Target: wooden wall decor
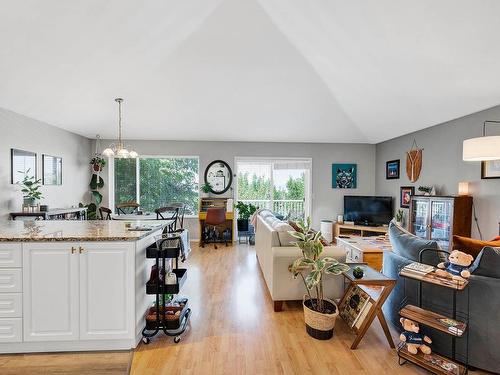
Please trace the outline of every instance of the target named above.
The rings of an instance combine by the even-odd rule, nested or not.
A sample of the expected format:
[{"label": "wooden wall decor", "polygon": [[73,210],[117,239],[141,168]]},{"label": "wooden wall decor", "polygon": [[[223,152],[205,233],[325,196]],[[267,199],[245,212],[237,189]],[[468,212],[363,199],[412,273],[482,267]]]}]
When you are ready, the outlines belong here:
[{"label": "wooden wall decor", "polygon": [[407,151],[406,164],[406,172],[408,177],[411,182],[415,182],[419,179],[422,167],[422,154],[423,148],[419,148],[414,138],[411,150]]}]

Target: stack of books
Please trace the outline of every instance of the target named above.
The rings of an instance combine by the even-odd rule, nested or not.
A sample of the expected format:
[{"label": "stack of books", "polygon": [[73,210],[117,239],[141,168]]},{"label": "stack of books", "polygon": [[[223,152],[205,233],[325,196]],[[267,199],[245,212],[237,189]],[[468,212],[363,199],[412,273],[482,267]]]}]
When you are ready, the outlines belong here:
[{"label": "stack of books", "polygon": [[432,266],[416,262],[407,265],[400,271],[400,275],[411,278],[436,284],[443,286],[461,290],[463,289],[468,282],[466,279],[452,279],[451,277],[443,276],[436,274],[436,268]]}]

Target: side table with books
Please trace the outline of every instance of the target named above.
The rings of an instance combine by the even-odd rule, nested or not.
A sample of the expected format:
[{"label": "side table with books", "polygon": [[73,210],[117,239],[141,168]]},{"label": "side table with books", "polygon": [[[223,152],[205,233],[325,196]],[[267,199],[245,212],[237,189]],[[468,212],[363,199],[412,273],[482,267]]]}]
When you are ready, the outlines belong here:
[{"label": "side table with books", "polygon": [[[462,375],[468,372],[468,337],[469,333],[468,320],[469,305],[467,311],[457,312],[456,293],[468,293],[467,287],[468,283],[467,279],[457,280],[438,275],[435,267],[418,262],[414,262],[407,265],[400,270],[399,275],[404,279],[405,297],[402,302],[399,313],[402,318],[409,319],[422,325],[424,329],[432,329],[435,334],[447,335],[452,341],[452,352],[451,359],[436,353],[425,354],[419,351],[416,355],[409,352],[404,342],[398,344],[398,354],[400,366],[409,361],[435,374],[450,375]],[[423,282],[438,288],[448,288],[452,294],[452,306],[445,311],[434,312],[432,307],[436,310],[438,306],[424,306],[422,286]],[[411,280],[418,283],[418,293],[416,301],[410,301],[406,292],[408,287],[407,283],[412,284]],[[464,358],[457,358],[456,349],[456,339],[465,340],[466,354]]]},{"label": "side table with books", "polygon": [[[396,280],[392,279],[364,264],[349,263],[350,269],[343,274],[344,280],[349,283],[339,304],[339,314],[345,320],[347,324],[355,333],[356,337],[350,348],[355,350],[376,316],[379,320],[390,347],[394,348],[395,346],[385,318],[382,311],[382,307],[387,298],[395,286]],[[355,266],[361,266],[364,270],[363,278],[357,278],[352,274]]]}]

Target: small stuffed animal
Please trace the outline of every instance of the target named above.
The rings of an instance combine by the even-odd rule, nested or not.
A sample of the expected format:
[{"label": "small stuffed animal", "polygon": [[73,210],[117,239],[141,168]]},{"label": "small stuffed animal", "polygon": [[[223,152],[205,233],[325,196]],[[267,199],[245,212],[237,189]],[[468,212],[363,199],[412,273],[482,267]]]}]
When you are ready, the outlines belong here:
[{"label": "small stuffed animal", "polygon": [[430,344],[433,341],[427,336],[419,333],[419,327],[418,323],[406,318],[401,318],[400,321],[403,327],[404,331],[401,333],[400,338],[401,341],[406,343],[407,349],[412,354],[417,354],[419,348],[424,354],[431,354],[431,349],[426,343]]},{"label": "small stuffed animal", "polygon": [[466,279],[470,277],[470,272],[468,268],[470,266],[474,259],[471,255],[465,253],[458,250],[453,250],[450,254],[448,258],[448,262],[442,262],[437,265],[438,269],[436,270],[436,274],[456,280]]}]

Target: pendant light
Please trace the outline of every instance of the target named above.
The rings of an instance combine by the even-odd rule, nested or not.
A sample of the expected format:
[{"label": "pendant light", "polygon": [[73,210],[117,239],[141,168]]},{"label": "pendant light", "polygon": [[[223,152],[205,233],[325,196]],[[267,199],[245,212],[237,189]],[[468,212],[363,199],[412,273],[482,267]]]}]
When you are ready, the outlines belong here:
[{"label": "pendant light", "polygon": [[123,102],[123,98],[116,98],[115,100],[118,104],[118,142],[112,144],[102,152],[103,155],[108,157],[125,158],[137,158],[138,154],[136,151],[132,150],[129,151],[124,145],[122,138],[122,110],[121,106]]},{"label": "pendant light", "polygon": [[500,124],[500,121],[485,121],[483,124],[483,136],[464,140],[463,143],[463,161],[483,161],[500,160],[500,136],[486,136],[486,124],[491,123]]}]

